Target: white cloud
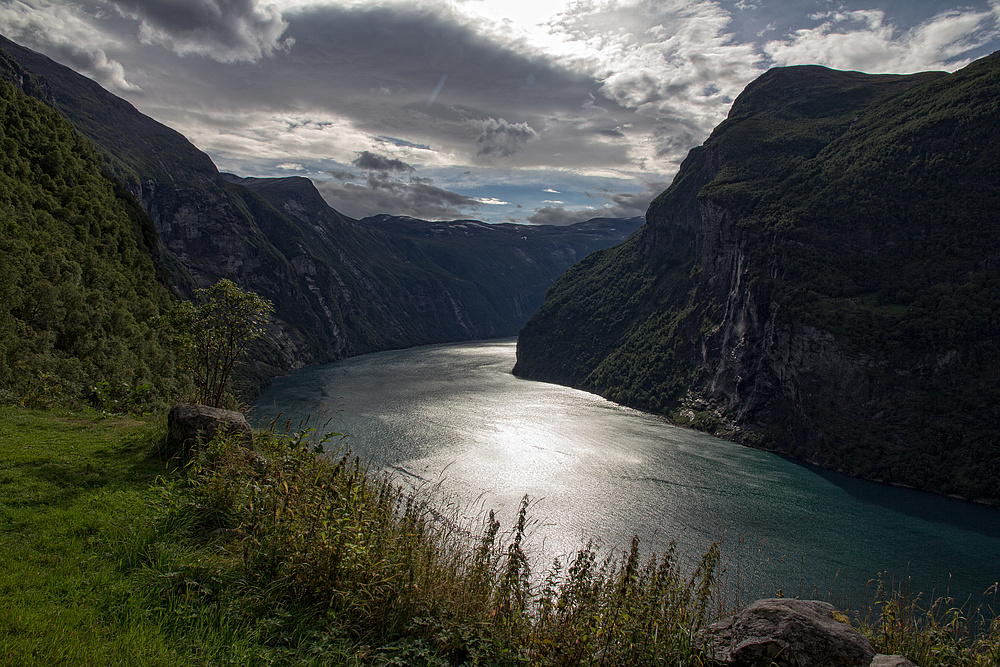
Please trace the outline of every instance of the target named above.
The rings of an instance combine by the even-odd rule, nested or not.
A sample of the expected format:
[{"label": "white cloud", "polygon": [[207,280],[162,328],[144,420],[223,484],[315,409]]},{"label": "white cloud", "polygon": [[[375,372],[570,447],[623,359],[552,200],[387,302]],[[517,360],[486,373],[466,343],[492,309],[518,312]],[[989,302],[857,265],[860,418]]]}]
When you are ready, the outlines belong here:
[{"label": "white cloud", "polygon": [[296,114],[276,114],[261,110],[178,110],[174,108],[165,108],[155,115],[169,125],[184,127],[185,136],[200,149],[208,152],[221,169],[250,176],[262,175],[276,163],[286,170],[297,165],[324,163],[331,160],[346,164],[356,158],[359,153],[372,147],[373,141],[370,135],[356,129],[350,121],[321,111]]},{"label": "white cloud", "polygon": [[660,173],[672,172],[689,149],[701,142],[724,117],[732,100],[761,70],[756,66],[759,58],[753,45],[736,43],[728,32],[731,16],[716,3],[708,0],[636,0],[616,2],[596,1],[578,3],[552,27],[568,38],[587,45],[595,75],[603,81],[601,92],[607,98],[635,112],[637,118],[630,129],[631,155],[635,164]]},{"label": "white cloud", "polygon": [[836,69],[859,70],[874,73],[909,73],[934,69],[954,70],[969,62],[962,55],[996,38],[997,5],[993,5],[994,12],[951,11],[940,13],[908,30],[900,30],[886,20],[883,10],[871,10],[821,14],[814,17],[824,22],[813,28],[795,30],[786,40],[773,40],[764,45],[764,51],[777,65],[822,64]]},{"label": "white cloud", "polygon": [[13,0],[0,6],[0,25],[5,36],[18,43],[33,49],[45,52],[55,59],[92,78],[109,89],[123,91],[139,91],[139,87],[127,80],[124,68],[121,63],[108,57],[105,49],[114,45],[114,40],[103,33],[96,27],[92,19],[75,6],[43,0]]}]

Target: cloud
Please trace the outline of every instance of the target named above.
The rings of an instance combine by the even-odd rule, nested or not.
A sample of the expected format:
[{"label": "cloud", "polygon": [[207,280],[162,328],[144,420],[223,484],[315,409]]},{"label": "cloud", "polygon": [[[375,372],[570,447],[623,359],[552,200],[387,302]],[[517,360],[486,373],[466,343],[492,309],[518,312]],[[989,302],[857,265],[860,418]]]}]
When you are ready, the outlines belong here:
[{"label": "cloud", "polygon": [[414,167],[400,160],[390,158],[372,153],[368,151],[362,151],[359,155],[352,163],[355,166],[366,171],[389,172],[411,172],[415,171]]},{"label": "cloud", "polygon": [[498,119],[492,118],[484,121],[474,121],[474,124],[480,125],[482,130],[476,142],[478,156],[493,157],[508,157],[519,151],[530,141],[538,138],[538,133],[526,123],[520,123],[512,124],[502,118]]},{"label": "cloud", "polygon": [[[351,215],[376,214],[381,203],[402,214],[436,218],[461,217],[477,207],[487,217],[518,213],[513,207],[564,206],[576,217],[587,203],[609,214],[642,214],[646,192],[630,194],[622,179],[666,181],[692,146],[701,143],[725,116],[733,99],[768,66],[812,62],[844,68],[892,71],[955,67],[997,43],[1000,0],[968,0],[975,8],[940,12],[932,1],[892,4],[892,9],[852,11],[847,2],[776,0],[562,0],[533,4],[531,11],[505,22],[517,3],[415,0],[0,0],[0,31],[100,81],[151,116],[183,133],[226,171],[254,177],[289,174],[275,165],[303,165],[303,173],[330,173],[330,191],[352,203]],[[610,183],[614,191],[597,191],[591,203],[574,194]],[[539,203],[538,192],[551,184],[566,192]],[[472,184],[461,174],[470,168],[494,180]],[[513,202],[509,210],[482,202],[491,198]],[[453,192],[475,192],[480,202]],[[525,189],[516,193],[507,188],[515,181]]]},{"label": "cloud", "polygon": [[874,73],[909,73],[934,69],[954,70],[970,62],[963,55],[986,44],[997,37],[996,25],[997,17],[994,12],[956,11],[942,12],[907,30],[901,30],[887,20],[883,10],[821,12],[812,18],[823,22],[815,27],[795,30],[786,39],[767,42],[763,49],[776,65],[820,63],[837,69],[858,70]]},{"label": "cloud", "polygon": [[653,171],[672,172],[690,148],[704,140],[725,115],[731,102],[751,80],[760,74],[759,57],[753,44],[736,42],[730,32],[731,14],[713,0],[621,0],[617,2],[578,2],[551,27],[570,39],[587,46],[591,58],[585,64],[601,82],[600,95],[632,111],[629,123],[630,155],[635,164]]},{"label": "cloud", "polygon": [[585,221],[589,220],[596,217],[612,217],[610,216],[604,216],[595,209],[573,210],[568,210],[561,206],[548,206],[537,209],[534,213],[526,219],[528,223],[540,225],[554,225],[563,226]]},{"label": "cloud", "polygon": [[139,36],[144,43],[162,45],[183,56],[190,55],[204,56],[223,63],[254,62],[292,45],[294,40],[281,38],[288,25],[277,6],[263,3],[257,0],[162,0],[109,0],[123,16],[139,21]]},{"label": "cloud", "polygon": [[[587,193],[590,198],[596,200],[603,205],[593,207],[569,209],[563,206],[546,206],[539,208],[527,218],[527,222],[534,224],[565,225],[600,217],[619,218],[643,217],[650,202],[665,189],[667,184],[662,182],[650,182],[639,192],[618,192],[606,189],[599,190],[595,193]],[[561,204],[564,202],[547,200],[542,203]]]},{"label": "cloud", "polygon": [[[295,41],[287,51],[251,64],[187,58],[138,44],[136,66],[155,84],[143,99],[129,100],[191,138],[225,169],[237,172],[264,150],[272,160],[307,163],[319,152],[300,130],[290,128],[281,144],[254,141],[257,136],[273,136],[280,124],[268,119],[256,130],[247,123],[263,116],[325,119],[349,130],[339,138],[323,138],[324,145],[337,144],[322,157],[347,164],[363,149],[426,165],[474,166],[497,160],[512,168],[526,166],[581,169],[633,168],[625,142],[579,129],[612,129],[620,125],[613,114],[630,112],[603,98],[598,106],[584,104],[600,96],[601,81],[522,44],[502,43],[456,16],[457,9],[442,2],[416,3],[289,4],[281,16],[288,26],[280,39]],[[447,81],[429,108],[427,101],[446,73]],[[123,30],[134,26],[133,21],[116,16]],[[235,118],[236,131],[223,118]],[[275,156],[278,146],[288,154]],[[135,41],[135,31],[124,36]]]},{"label": "cloud", "polygon": [[353,173],[335,170],[329,173],[338,181],[314,181],[317,188],[331,206],[350,217],[360,218],[383,213],[435,220],[462,218],[483,206],[505,205],[509,203],[493,197],[470,197],[436,186],[432,178],[416,175],[416,168],[400,160],[364,151],[351,164],[364,171],[364,183],[352,182],[355,177]]},{"label": "cloud", "polygon": [[432,150],[429,145],[412,142],[404,139],[382,135],[379,135],[374,137],[378,141],[391,144],[396,146],[420,149],[423,150]]},{"label": "cloud", "polygon": [[90,18],[81,13],[72,5],[55,4],[44,0],[37,0],[31,4],[17,0],[0,5],[0,22],[5,36],[21,44],[46,53],[54,59],[92,78],[111,90],[139,92],[140,87],[127,80],[124,67],[121,63],[107,56],[106,47],[114,41],[99,30]]}]

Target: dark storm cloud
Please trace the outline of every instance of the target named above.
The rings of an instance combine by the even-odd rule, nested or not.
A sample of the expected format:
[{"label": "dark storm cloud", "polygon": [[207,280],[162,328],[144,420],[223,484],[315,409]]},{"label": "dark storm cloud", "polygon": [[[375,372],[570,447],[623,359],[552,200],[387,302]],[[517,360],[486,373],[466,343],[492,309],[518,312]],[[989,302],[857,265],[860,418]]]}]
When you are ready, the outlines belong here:
[{"label": "dark storm cloud", "polygon": [[351,163],[355,166],[366,171],[391,172],[411,172],[415,171],[414,167],[400,160],[378,155],[368,151],[364,151]]},{"label": "dark storm cloud", "polygon": [[122,15],[140,21],[140,37],[146,42],[162,44],[182,55],[197,54],[227,63],[258,60],[273,53],[276,49],[287,48],[293,42],[281,39],[287,25],[276,6],[253,0],[110,0]]},{"label": "dark storm cloud", "polygon": [[526,123],[511,124],[502,118],[498,119],[492,118],[479,123],[483,130],[476,141],[477,155],[487,157],[508,157],[519,151],[531,140],[538,138],[538,133]]},{"label": "dark storm cloud", "polygon": [[537,209],[534,213],[526,219],[528,223],[542,225],[554,225],[563,226],[585,221],[597,217],[612,217],[610,216],[604,216],[598,211],[593,209],[577,210],[568,210],[561,206],[548,206]]},{"label": "dark storm cloud", "polygon": [[[288,26],[283,38],[295,41],[289,51],[261,61],[250,76],[235,76],[227,67],[209,65],[192,74],[207,93],[211,88],[219,105],[305,109],[318,115],[326,111],[350,119],[356,128],[368,132],[374,141],[383,141],[405,148],[450,153],[471,161],[482,157],[505,158],[521,152],[529,143],[538,144],[539,154],[558,164],[614,166],[625,163],[621,149],[606,149],[607,139],[596,134],[565,142],[576,154],[553,158],[556,151],[541,148],[544,140],[559,141],[572,135],[592,117],[608,110],[583,106],[598,96],[601,83],[592,77],[498,43],[474,31],[442,10],[397,5],[392,7],[312,7],[284,13]],[[602,104],[613,111],[624,111],[614,103],[603,99]],[[428,102],[447,73],[447,79],[429,106]]]},{"label": "dark storm cloud", "polygon": [[[390,170],[366,170],[365,183],[324,181],[316,182],[316,186],[329,204],[340,212],[355,218],[360,218],[381,213],[410,216],[423,219],[436,220],[455,219],[467,216],[467,211],[479,209],[482,204],[476,199],[434,185],[432,179],[411,175],[405,179],[400,177],[406,170],[397,168]],[[388,160],[377,155],[366,159],[372,163],[395,162],[407,168],[413,168],[397,160]],[[380,157],[381,161],[370,159]]]},{"label": "dark storm cloud", "polygon": [[341,170],[328,170],[327,173],[334,178],[340,181],[348,181],[352,180],[356,178],[355,174],[352,172]]}]

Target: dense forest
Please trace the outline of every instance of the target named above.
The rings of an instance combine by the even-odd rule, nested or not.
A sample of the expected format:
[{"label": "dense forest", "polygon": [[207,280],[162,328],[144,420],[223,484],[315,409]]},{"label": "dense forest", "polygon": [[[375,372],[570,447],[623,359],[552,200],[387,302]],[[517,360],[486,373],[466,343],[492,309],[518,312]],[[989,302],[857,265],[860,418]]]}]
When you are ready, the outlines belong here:
[{"label": "dense forest", "polygon": [[670,188],[650,204],[646,226],[626,243],[581,261],[550,289],[546,303],[520,334],[516,374],[584,387],[619,402],[669,415],[676,421],[855,475],[993,502],[1000,500],[1000,250],[1000,158],[1000,53],[955,72],[873,76],[812,66],[772,69],[747,88],[705,144],[692,150]]},{"label": "dense forest", "polygon": [[149,402],[177,392],[182,385],[166,320],[172,298],[169,288],[157,279],[157,235],[151,221],[131,195],[102,169],[102,159],[90,142],[80,136],[65,119],[48,106],[30,98],[9,83],[0,80],[0,257],[0,391],[28,403],[42,403],[54,395],[70,395],[100,405],[117,402]]}]

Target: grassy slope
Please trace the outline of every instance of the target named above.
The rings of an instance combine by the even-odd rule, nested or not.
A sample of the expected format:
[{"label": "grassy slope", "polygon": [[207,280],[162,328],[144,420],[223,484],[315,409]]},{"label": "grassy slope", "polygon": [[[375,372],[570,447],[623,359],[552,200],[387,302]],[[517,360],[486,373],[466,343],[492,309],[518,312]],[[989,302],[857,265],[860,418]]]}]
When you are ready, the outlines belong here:
[{"label": "grassy slope", "polygon": [[146,511],[143,499],[155,477],[163,471],[163,464],[149,457],[154,439],[162,432],[151,424],[121,418],[97,420],[93,414],[40,412],[5,406],[0,408],[0,595],[5,603],[0,608],[0,664],[32,665],[172,664],[171,650],[157,628],[137,621],[138,610],[129,608],[126,582],[105,549],[121,525],[120,519]]}]

